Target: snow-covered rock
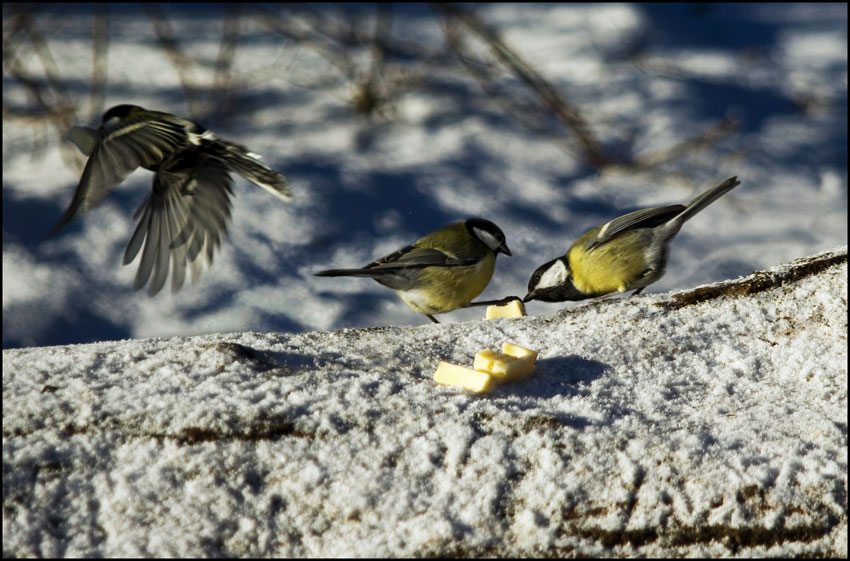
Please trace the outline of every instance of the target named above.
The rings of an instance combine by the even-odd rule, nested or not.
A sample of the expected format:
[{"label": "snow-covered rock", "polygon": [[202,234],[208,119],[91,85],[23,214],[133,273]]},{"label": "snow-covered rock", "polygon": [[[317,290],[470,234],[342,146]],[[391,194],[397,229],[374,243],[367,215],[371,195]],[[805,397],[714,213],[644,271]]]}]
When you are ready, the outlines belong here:
[{"label": "snow-covered rock", "polygon": [[[847,247],[747,277],[682,293],[593,301],[548,315],[518,319],[301,333],[238,333],[3,350],[3,556],[674,556],[847,556]],[[476,350],[499,347],[506,339],[541,352],[532,377],[479,396],[435,385],[431,378],[439,359],[470,366]]]}]

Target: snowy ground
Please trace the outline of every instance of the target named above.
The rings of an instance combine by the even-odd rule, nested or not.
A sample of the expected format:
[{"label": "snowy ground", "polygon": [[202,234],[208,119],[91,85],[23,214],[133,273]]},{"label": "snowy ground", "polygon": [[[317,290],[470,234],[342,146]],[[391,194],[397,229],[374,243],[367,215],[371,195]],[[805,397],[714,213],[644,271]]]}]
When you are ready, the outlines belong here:
[{"label": "snowy ground", "polygon": [[[697,295],[652,295],[591,303],[548,317],[288,334],[222,334],[3,351],[3,556],[178,556],[445,557],[450,556],[847,557],[847,247],[805,264],[781,268],[728,287],[703,287]],[[431,378],[439,360],[469,365],[476,350],[498,347],[506,339],[541,352],[531,377],[480,396],[435,385]],[[704,301],[707,293],[729,294]]]},{"label": "snowy ground", "polygon": [[[498,96],[487,93],[447,47],[438,16],[423,4],[396,7],[388,36],[398,45],[433,54],[429,61],[387,53],[381,86],[391,101],[369,119],[353,110],[351,99],[372,65],[372,49],[344,45],[328,58],[314,46],[327,44],[319,33],[309,42],[286,38],[264,25],[275,20],[308,30],[314,16],[300,8],[275,8],[260,18],[253,9],[240,8],[230,112],[185,91],[207,91],[220,53],[224,6],[162,7],[188,63],[182,77],[156,37],[150,15],[137,5],[110,6],[105,99],[94,103],[91,6],[44,5],[32,17],[31,33],[12,31],[20,21],[9,4],[4,4],[4,48],[45,92],[58,83],[77,110],[76,123],[90,125],[89,112],[128,102],[184,115],[202,113],[204,124],[224,137],[247,145],[288,176],[296,198],[289,206],[239,180],[229,238],[197,286],[151,298],[131,288],[135,266],[121,267],[121,255],[133,229],[132,214],[150,186],[150,173],[138,171],[100,207],[73,223],[56,239],[41,241],[69,202],[81,168],[62,152],[56,130],[31,116],[33,93],[3,65],[3,348],[122,339],[246,331],[292,333],[360,326],[420,325],[428,320],[411,313],[392,292],[367,279],[313,278],[318,269],[364,265],[455,219],[478,215],[494,220],[506,233],[515,257],[500,259],[485,299],[522,293],[534,267],[560,254],[582,232],[619,214],[648,205],[686,201],[703,188],[736,174],[743,184],[688,224],[675,242],[667,275],[647,292],[663,292],[733,277],[847,243],[847,6],[842,4],[604,5],[481,5],[471,8],[578,108],[607,152],[622,157],[646,155],[699,135],[727,116],[739,120],[737,131],[645,172],[598,172],[582,162],[573,137],[469,31],[465,35],[469,56],[492,72]],[[374,33],[375,7],[315,6],[318,14],[367,34]],[[536,130],[525,127],[506,107],[519,104]],[[547,316],[561,307],[532,303],[530,314]],[[478,310],[443,315],[448,322],[477,318]],[[56,64],[50,82],[44,75],[52,60]]]}]

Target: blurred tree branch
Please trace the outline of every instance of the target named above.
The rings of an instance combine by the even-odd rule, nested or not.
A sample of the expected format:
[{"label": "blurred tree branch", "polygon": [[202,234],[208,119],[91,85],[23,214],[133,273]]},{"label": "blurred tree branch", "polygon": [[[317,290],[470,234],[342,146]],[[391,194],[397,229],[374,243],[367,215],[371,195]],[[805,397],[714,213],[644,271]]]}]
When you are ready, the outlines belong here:
[{"label": "blurred tree branch", "polygon": [[[315,88],[334,87],[347,83],[353,88],[349,102],[359,114],[388,116],[384,109],[398,97],[401,87],[440,88],[439,73],[471,77],[497,106],[537,134],[564,139],[560,126],[571,133],[570,152],[596,170],[643,171],[677,160],[724,139],[736,130],[737,122],[725,117],[704,131],[671,146],[635,157],[618,155],[595,136],[594,124],[561,87],[546,78],[490,25],[470,8],[452,4],[434,4],[433,9],[439,16],[445,44],[426,46],[392,32],[394,7],[384,4],[376,6],[375,13],[356,17],[311,5],[288,5],[283,12],[264,5],[229,5],[225,8],[218,51],[208,86],[197,80],[199,64],[186,51],[175,28],[160,5],[147,3],[143,8],[167,60],[175,67],[190,116],[200,119],[230,114],[237,105],[238,92],[262,84],[279,74],[279,64],[273,63],[240,76],[235,63],[246,20],[285,38],[289,44],[316,52],[329,66],[316,69],[317,79],[301,87]],[[10,21],[4,25],[3,54],[4,71],[27,91],[36,109],[25,112],[30,123],[46,118],[62,138],[75,117],[75,110],[46,39],[33,22],[37,7],[22,4],[9,7]],[[93,60],[88,122],[92,122],[102,113],[107,95],[110,14],[107,6],[95,5],[92,26]],[[43,77],[28,71],[19,54],[33,52],[43,67]],[[4,97],[4,116],[23,117],[21,109],[10,107]],[[443,93],[458,96],[455,77]],[[477,49],[478,57],[471,55],[472,41],[478,41],[485,49]]]},{"label": "blurred tree branch", "polygon": [[108,4],[96,4],[92,27],[93,41],[93,57],[92,80],[89,108],[89,117],[87,122],[95,122],[103,112],[106,99],[106,90],[108,79],[107,73],[108,69],[107,59],[109,43],[109,9]]},{"label": "blurred tree branch", "polygon": [[[711,145],[732,134],[737,128],[738,123],[733,119],[725,117],[705,131],[670,147],[643,156],[637,159],[621,160],[606,152],[593,134],[590,126],[576,105],[569,102],[565,94],[548,81],[501,38],[499,34],[475,14],[455,4],[435,4],[436,8],[445,14],[447,18],[469,29],[490,48],[495,57],[534,93],[541,105],[550,111],[576,138],[585,161],[594,169],[613,168],[633,172],[646,170],[682,157],[698,149]],[[444,30],[448,44],[452,46],[461,61],[473,77],[480,82],[488,93],[495,95],[494,80],[491,68],[482,64],[472,64],[463,47],[462,37],[447,25]],[[515,108],[521,107],[517,102],[512,102]],[[524,119],[525,126],[531,126]],[[518,114],[523,111],[511,111]],[[504,99],[499,102],[504,106]]]},{"label": "blurred tree branch", "polygon": [[229,114],[234,110],[234,102],[232,88],[234,84],[234,63],[240,38],[241,18],[241,9],[240,4],[227,4],[225,19],[222,28],[219,50],[214,68],[210,105],[220,113]]},{"label": "blurred tree branch", "polygon": [[[14,5],[9,8],[13,15],[9,32],[4,25],[3,46],[3,63],[4,71],[21,84],[28,93],[37,109],[26,111],[8,106],[4,95],[3,118],[24,119],[32,125],[41,129],[42,134],[33,134],[33,156],[42,153],[47,147],[47,133],[48,125],[52,126],[60,137],[66,133],[73,119],[74,109],[67,94],[47,41],[35,27],[30,7],[25,5]],[[34,75],[25,69],[19,55],[22,50],[26,50],[27,42],[42,64],[44,77]],[[80,161],[72,151],[66,147],[60,152],[67,165],[79,166]]]},{"label": "blurred tree branch", "polygon": [[197,118],[203,114],[198,106],[199,100],[199,93],[193,71],[193,61],[181,49],[177,38],[177,34],[166,17],[159,4],[146,2],[143,6],[152,24],[153,28],[163,50],[171,61],[177,72],[184,94],[189,114]]},{"label": "blurred tree branch", "polygon": [[[567,100],[566,96],[541,76],[538,72],[503,41],[499,35],[476,15],[454,4],[434,4],[447,15],[462,24],[474,33],[490,47],[495,56],[535,93],[542,105],[549,109],[565,126],[573,132],[582,149],[585,158],[592,167],[599,169],[610,164],[612,160],[604,154],[600,145],[593,135],[588,124],[577,108]],[[459,50],[459,42],[450,40],[450,44]]]}]

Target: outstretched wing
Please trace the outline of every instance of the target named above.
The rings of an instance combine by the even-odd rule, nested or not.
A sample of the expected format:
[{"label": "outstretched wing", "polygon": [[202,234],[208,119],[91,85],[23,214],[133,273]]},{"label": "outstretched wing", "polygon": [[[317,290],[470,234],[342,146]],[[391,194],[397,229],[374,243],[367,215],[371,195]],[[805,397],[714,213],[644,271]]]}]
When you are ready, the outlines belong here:
[{"label": "outstretched wing", "polygon": [[186,265],[192,262],[195,281],[200,272],[200,262],[195,261],[203,250],[206,254],[208,263],[212,263],[215,250],[225,235],[230,217],[232,181],[225,163],[206,154],[198,149],[182,151],[174,160],[163,165],[154,178],[153,190],[133,216],[140,221],[125,250],[124,265],[129,264],[144,246],[134,285],[137,290],[150,281],[148,292],[151,297],[162,289],[168,273],[170,258],[172,269],[172,291],[177,291],[184,284]]},{"label": "outstretched wing", "polygon": [[69,222],[81,207],[84,211],[91,209],[138,167],[155,168],[164,160],[188,143],[186,128],[177,121],[164,122],[147,118],[131,117],[121,121],[120,126],[111,126],[107,123],[99,130],[76,127],[70,134],[72,140],[83,152],[90,151],[89,157],[71,203],[66,211],[47,236],[54,235]]}]

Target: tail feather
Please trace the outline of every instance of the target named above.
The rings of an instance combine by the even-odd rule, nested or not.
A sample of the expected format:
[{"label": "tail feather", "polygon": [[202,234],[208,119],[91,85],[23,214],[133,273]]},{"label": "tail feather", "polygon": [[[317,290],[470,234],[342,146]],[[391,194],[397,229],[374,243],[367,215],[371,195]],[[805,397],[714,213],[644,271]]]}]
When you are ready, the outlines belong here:
[{"label": "tail feather", "polygon": [[272,169],[260,160],[258,155],[250,152],[240,145],[228,142],[217,138],[210,148],[213,153],[222,158],[227,162],[231,169],[250,181],[281,199],[287,201],[292,198],[291,192],[285,176]]},{"label": "tail feather", "polygon": [[367,277],[372,278],[381,276],[387,272],[386,270],[366,269],[335,269],[333,270],[327,270],[314,273],[314,276],[329,277],[349,276],[358,277]]},{"label": "tail feather", "polygon": [[688,220],[729,191],[740,184],[736,176],[734,176],[700,194],[687,204],[685,210],[680,213],[672,222],[678,223],[679,227],[683,223]]}]

